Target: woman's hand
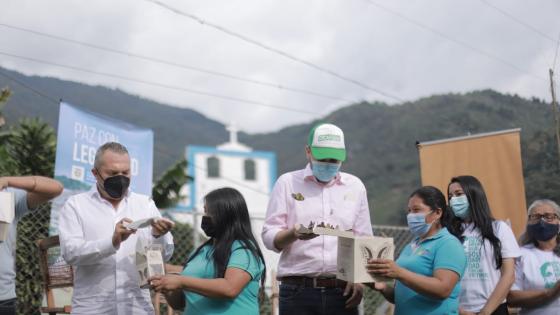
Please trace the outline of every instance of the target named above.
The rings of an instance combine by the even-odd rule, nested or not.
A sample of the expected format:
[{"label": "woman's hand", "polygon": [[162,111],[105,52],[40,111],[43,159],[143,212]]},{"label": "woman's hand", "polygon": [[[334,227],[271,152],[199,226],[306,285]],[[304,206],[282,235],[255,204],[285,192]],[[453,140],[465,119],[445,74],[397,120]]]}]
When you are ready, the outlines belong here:
[{"label": "woman's hand", "polygon": [[[394,260],[384,259],[369,259],[367,265],[366,263],[366,268],[369,273],[376,275],[390,278],[395,279],[399,279],[402,272],[402,268],[397,265]],[[378,285],[375,283],[374,288]],[[380,286],[381,288],[381,283]]]},{"label": "woman's hand", "polygon": [[183,288],[183,276],[177,275],[170,274],[162,276],[155,276],[148,279],[149,283],[156,292],[162,292],[164,293],[170,291],[178,290]]}]

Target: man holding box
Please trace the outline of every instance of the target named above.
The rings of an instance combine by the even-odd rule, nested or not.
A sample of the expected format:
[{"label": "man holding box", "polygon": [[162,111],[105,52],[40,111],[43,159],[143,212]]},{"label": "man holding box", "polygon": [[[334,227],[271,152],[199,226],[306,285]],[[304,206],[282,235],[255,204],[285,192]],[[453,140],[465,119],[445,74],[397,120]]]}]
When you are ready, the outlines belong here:
[{"label": "man holding box", "polygon": [[[137,242],[145,245],[158,244],[162,247],[164,260],[169,260],[173,251],[173,239],[169,231],[173,226],[173,222],[162,218],[153,201],[147,196],[134,193],[128,189],[130,182],[130,159],[127,149],[119,143],[110,142],[101,146],[97,151],[92,172],[98,183],[89,191],[70,197],[60,212],[59,226],[62,257],[74,268],[74,288],[72,300],[72,314],[154,314],[149,290],[140,288],[140,280],[135,259]],[[146,221],[147,228],[142,228],[144,224],[138,224],[135,229],[125,227],[132,222],[154,217],[158,219]]]},{"label": "man holding box", "polygon": [[278,269],[278,278],[280,282],[280,315],[295,314],[357,314],[363,291],[363,285],[348,283],[336,279],[337,265],[337,238],[333,236],[323,236],[301,233],[301,225],[306,226],[311,222],[323,222],[327,225],[337,227],[342,230],[353,230],[354,235],[372,235],[372,230],[365,186],[357,177],[338,171],[346,158],[344,135],[341,129],[331,124],[320,124],[311,130],[306,148],[308,164],[304,169],[284,174],[278,180],[271,195],[262,234],[263,242],[268,249],[281,253]]},{"label": "man holding box", "polygon": [[12,193],[13,197],[9,196],[7,199],[13,198],[13,200],[4,200],[12,205],[13,209],[1,209],[14,212],[8,215],[11,219],[11,222],[1,222],[1,230],[7,230],[6,240],[0,240],[0,314],[7,315],[16,314],[16,303],[15,280],[16,276],[15,263],[15,258],[17,234],[17,223],[27,213],[36,209],[42,204],[59,195],[62,191],[63,187],[58,181],[48,178],[39,176],[27,176],[23,177],[0,177],[0,190],[4,193]]}]

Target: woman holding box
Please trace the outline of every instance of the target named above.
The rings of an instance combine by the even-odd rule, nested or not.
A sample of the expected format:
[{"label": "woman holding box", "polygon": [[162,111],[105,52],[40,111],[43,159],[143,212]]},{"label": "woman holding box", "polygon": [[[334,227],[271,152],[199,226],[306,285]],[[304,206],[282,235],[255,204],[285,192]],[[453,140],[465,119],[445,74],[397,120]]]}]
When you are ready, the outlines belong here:
[{"label": "woman holding box", "polygon": [[213,191],[206,195],[204,208],[205,213],[201,221],[201,228],[210,239],[197,248],[189,258],[181,275],[165,275],[151,278],[151,284],[155,290],[166,294],[166,298],[171,306],[176,309],[182,309],[186,307],[184,314],[226,314],[259,315],[259,305],[258,301],[259,285],[264,289],[266,270],[263,256],[252,233],[248,211],[244,198],[237,190],[230,188],[221,188]]},{"label": "woman holding box", "polygon": [[395,315],[423,314],[427,315],[446,314],[458,314],[459,282],[465,269],[466,259],[463,248],[458,238],[450,233],[446,227],[452,216],[446,205],[445,197],[441,191],[431,186],[424,186],[413,192],[409,198],[407,220],[409,228],[415,238],[403,250],[396,262],[383,259],[371,259],[366,267],[370,273],[396,280],[394,285],[390,285],[380,282],[369,285],[375,290],[381,292],[386,299],[395,304]]}]

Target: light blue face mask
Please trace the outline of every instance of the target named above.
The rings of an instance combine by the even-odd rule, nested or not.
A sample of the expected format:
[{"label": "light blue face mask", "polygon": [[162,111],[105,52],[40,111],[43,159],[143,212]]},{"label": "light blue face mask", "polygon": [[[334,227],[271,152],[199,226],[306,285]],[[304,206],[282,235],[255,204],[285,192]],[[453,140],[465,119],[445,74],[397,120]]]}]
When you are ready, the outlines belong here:
[{"label": "light blue face mask", "polygon": [[455,216],[462,219],[465,219],[469,217],[470,213],[469,209],[470,207],[468,199],[466,195],[462,195],[460,196],[455,196],[451,198],[449,202],[453,212],[454,212]]},{"label": "light blue face mask", "polygon": [[327,183],[331,181],[337,174],[341,166],[341,163],[332,163],[316,161],[312,161],[311,166],[313,174],[319,181]]},{"label": "light blue face mask", "polygon": [[426,217],[431,211],[427,213],[409,213],[407,216],[407,222],[410,232],[416,237],[421,237],[425,235],[430,229],[433,223],[426,223]]}]

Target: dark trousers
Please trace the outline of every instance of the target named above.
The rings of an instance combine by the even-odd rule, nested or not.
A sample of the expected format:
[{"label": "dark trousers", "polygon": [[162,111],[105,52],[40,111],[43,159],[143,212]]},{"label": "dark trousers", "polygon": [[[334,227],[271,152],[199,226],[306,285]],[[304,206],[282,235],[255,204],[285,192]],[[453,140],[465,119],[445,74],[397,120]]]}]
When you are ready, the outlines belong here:
[{"label": "dark trousers", "polygon": [[0,315],[15,315],[16,313],[16,298],[8,300],[0,301]]},{"label": "dark trousers", "polygon": [[358,315],[358,307],[350,309],[345,309],[345,303],[349,296],[343,297],[344,289],[340,288],[314,288],[288,284],[281,284],[279,295],[279,315]]}]

